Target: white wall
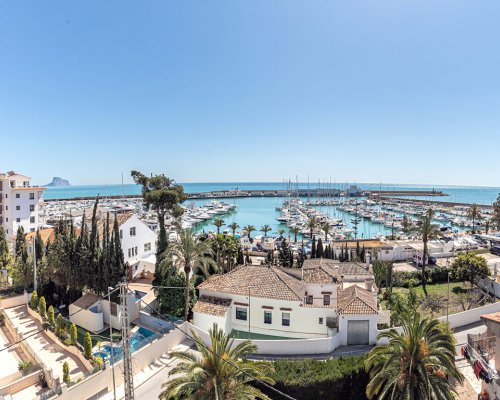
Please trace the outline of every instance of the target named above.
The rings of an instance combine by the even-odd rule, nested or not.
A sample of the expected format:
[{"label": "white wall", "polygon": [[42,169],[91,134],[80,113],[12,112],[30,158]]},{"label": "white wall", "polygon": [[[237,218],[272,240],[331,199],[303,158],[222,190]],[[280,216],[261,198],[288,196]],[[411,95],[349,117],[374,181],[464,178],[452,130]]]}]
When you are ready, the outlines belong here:
[{"label": "white wall", "polygon": [[[228,321],[231,325],[226,325],[226,329],[234,330],[248,331],[249,320],[244,321],[236,319],[236,307],[245,307],[234,304],[236,302],[249,304],[249,312],[251,332],[256,333],[277,336],[300,338],[320,337],[324,337],[328,336],[328,329],[326,325],[326,317],[336,317],[336,308],[310,307],[303,306],[302,301],[295,301],[275,300],[259,298],[252,296],[245,296],[224,294],[205,290],[201,290],[199,294],[204,295],[225,298],[229,298],[233,300],[228,312]],[[282,313],[286,312],[290,313],[290,326],[282,326]],[[272,324],[264,324],[264,311],[272,311]],[[272,306],[273,310],[266,310],[262,308],[264,306]],[[323,318],[323,323],[319,324],[319,317]],[[292,309],[292,311],[281,310],[281,308]]]},{"label": "white wall", "polygon": [[70,303],[69,308],[70,321],[83,328],[89,331],[96,333],[101,332],[104,328],[103,313],[95,313],[87,309],[80,310],[80,308]]},{"label": "white wall", "polygon": [[193,324],[197,327],[203,331],[208,332],[212,327],[215,322],[219,328],[223,330],[225,334],[229,334],[231,329],[229,323],[226,327],[228,320],[226,316],[222,317],[215,316],[197,312],[193,312]]},{"label": "white wall", "polygon": [[27,304],[30,297],[27,292],[24,292],[24,294],[18,296],[5,298],[0,298],[0,307],[3,309],[14,307]]},{"label": "white wall", "polygon": [[[334,335],[336,336],[321,338],[299,339],[277,340],[252,340],[252,343],[257,346],[258,350],[257,354],[274,355],[291,355],[314,354],[328,354],[335,350],[340,344],[339,335]],[[210,339],[208,333],[191,324],[191,329],[196,331],[206,345],[210,345]],[[234,347],[245,340],[239,339],[234,339]]]},{"label": "white wall", "polygon": [[[121,243],[126,263],[132,264],[136,262],[141,258],[145,258],[152,254],[155,254],[156,248],[157,235],[143,222],[135,215],[134,215],[125,222],[119,228],[122,233]],[[129,249],[133,248],[137,247],[137,255],[129,257]],[[149,242],[151,245],[151,251],[145,251],[144,245]],[[136,232],[135,236],[130,236],[130,228],[135,227]]]}]

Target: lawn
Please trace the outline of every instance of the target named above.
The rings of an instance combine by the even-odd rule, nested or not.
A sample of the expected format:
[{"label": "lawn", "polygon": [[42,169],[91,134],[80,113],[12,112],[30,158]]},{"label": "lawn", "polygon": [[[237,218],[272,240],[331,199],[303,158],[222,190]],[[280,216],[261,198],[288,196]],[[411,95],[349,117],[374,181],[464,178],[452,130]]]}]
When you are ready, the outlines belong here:
[{"label": "lawn", "polygon": [[[449,297],[450,295],[449,310],[450,314],[464,311],[460,302],[460,298],[458,293],[462,290],[470,290],[470,284],[464,284],[461,282],[450,282]],[[439,295],[442,299],[442,307],[438,312],[434,313],[433,317],[445,316],[447,311],[446,305],[448,296],[448,283],[439,283],[437,284],[431,284],[427,285],[427,291],[430,296]],[[396,287],[392,291],[399,294],[404,297],[409,293],[409,289]],[[422,286],[418,286],[414,288],[419,297],[423,298],[424,294]],[[387,301],[382,299],[381,304],[382,309],[387,309]],[[419,306],[419,311],[424,314],[430,315],[430,311],[426,310],[422,310]],[[382,289],[382,296],[385,290],[386,289]]]}]

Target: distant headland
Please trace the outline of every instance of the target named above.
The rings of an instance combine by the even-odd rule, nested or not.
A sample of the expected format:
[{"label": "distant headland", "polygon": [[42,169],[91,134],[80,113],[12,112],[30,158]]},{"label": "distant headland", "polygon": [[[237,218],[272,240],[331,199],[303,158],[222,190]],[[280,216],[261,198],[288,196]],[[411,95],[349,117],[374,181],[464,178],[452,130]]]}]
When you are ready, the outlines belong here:
[{"label": "distant headland", "polygon": [[53,177],[52,182],[44,186],[51,187],[56,187],[67,186],[71,186],[70,182],[67,180],[63,179],[59,177]]}]

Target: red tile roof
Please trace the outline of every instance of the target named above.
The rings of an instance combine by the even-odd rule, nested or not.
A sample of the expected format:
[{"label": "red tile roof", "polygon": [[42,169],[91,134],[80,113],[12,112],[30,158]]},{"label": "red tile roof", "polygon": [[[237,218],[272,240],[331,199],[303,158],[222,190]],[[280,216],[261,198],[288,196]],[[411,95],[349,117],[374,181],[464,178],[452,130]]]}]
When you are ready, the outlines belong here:
[{"label": "red tile roof", "polygon": [[339,314],[350,315],[355,315],[378,314],[377,302],[374,293],[371,292],[356,285],[354,285],[342,290],[338,291],[337,309]]}]

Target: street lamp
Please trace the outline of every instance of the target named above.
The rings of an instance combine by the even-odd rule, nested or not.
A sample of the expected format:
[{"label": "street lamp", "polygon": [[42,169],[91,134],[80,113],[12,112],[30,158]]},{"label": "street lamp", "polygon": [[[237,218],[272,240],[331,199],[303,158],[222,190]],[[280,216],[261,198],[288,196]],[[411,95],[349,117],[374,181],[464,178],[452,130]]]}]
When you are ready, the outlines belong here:
[{"label": "street lamp", "polygon": [[111,317],[112,319],[111,308],[111,292],[115,289],[112,287],[108,287],[108,292],[109,314],[109,326],[110,348],[110,361],[112,373],[113,389],[113,395],[114,400],[116,400],[116,387],[115,383],[114,366],[114,351],[113,347],[112,330],[112,324]]}]

